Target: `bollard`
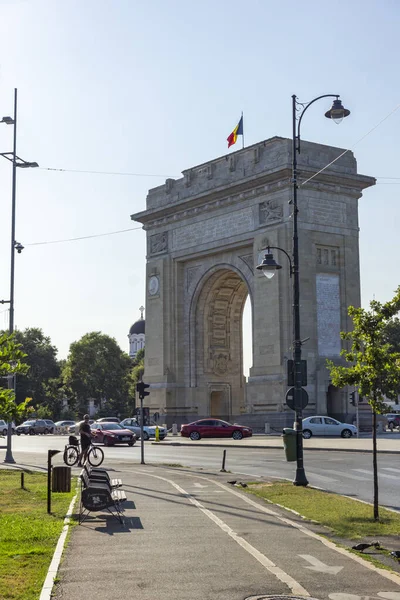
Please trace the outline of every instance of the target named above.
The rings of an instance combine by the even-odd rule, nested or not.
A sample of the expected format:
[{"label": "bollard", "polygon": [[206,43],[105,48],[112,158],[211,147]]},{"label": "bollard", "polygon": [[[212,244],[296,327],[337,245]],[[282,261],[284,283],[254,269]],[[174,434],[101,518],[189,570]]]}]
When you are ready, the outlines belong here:
[{"label": "bollard", "polygon": [[24,472],[21,472],[21,489],[25,489],[24,484]]},{"label": "bollard", "polygon": [[226,472],[225,466],[226,456],[226,450],[223,450],[222,469],[221,467],[220,473],[221,472]]},{"label": "bollard", "polygon": [[172,425],[172,435],[176,436],[178,432],[178,427],[176,423],[175,423],[173,424]]},{"label": "bollard", "polygon": [[48,450],[48,455],[47,476],[47,513],[51,515],[51,481],[52,463],[51,465],[52,457],[54,456],[60,452],[60,450]]},{"label": "bollard", "polygon": [[159,434],[159,429],[158,425],[156,425],[155,434],[155,441],[158,442],[160,441]]}]

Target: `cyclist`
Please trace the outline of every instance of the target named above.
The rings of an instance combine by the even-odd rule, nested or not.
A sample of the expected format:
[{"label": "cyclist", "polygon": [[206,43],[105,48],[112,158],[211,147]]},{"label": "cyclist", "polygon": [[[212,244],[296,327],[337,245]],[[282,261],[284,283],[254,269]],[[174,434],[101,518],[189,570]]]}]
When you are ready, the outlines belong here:
[{"label": "cyclist", "polygon": [[79,428],[81,448],[81,454],[80,454],[78,466],[82,466],[82,465],[86,460],[87,454],[91,444],[91,440],[92,436],[89,421],[89,415],[85,413],[84,417],[84,421],[81,422]]}]

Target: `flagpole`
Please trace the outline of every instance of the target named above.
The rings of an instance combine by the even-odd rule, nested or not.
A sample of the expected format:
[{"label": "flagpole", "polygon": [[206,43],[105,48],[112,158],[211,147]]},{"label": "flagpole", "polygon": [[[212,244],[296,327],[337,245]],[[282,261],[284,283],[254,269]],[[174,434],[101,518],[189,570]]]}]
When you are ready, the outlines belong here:
[{"label": "flagpole", "polygon": [[243,129],[242,138],[242,149],[244,149],[244,127],[243,114],[243,110],[241,114],[242,122],[242,131]]}]

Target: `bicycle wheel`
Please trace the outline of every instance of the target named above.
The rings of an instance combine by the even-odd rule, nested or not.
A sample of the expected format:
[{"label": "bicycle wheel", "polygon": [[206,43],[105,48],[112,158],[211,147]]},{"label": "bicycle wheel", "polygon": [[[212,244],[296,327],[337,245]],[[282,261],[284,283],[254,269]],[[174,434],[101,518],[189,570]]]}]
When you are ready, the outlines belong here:
[{"label": "bicycle wheel", "polygon": [[65,449],[63,458],[65,463],[70,466],[74,466],[78,461],[79,457],[79,453],[77,448],[74,446],[66,446]]},{"label": "bicycle wheel", "polygon": [[95,446],[92,446],[89,451],[87,455],[87,459],[90,465],[94,467],[97,467],[101,465],[104,459],[104,454],[103,450],[99,447]]}]

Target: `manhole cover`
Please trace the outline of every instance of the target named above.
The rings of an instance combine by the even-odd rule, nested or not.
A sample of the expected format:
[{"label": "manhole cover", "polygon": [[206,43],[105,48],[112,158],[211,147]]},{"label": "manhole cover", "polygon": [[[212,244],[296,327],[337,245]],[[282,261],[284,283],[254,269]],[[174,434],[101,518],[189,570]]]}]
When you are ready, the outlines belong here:
[{"label": "manhole cover", "polygon": [[245,600],[303,600],[307,597],[307,600],[317,600],[317,599],[309,597],[304,596],[282,595],[256,595],[258,596],[253,596],[245,598]]}]

